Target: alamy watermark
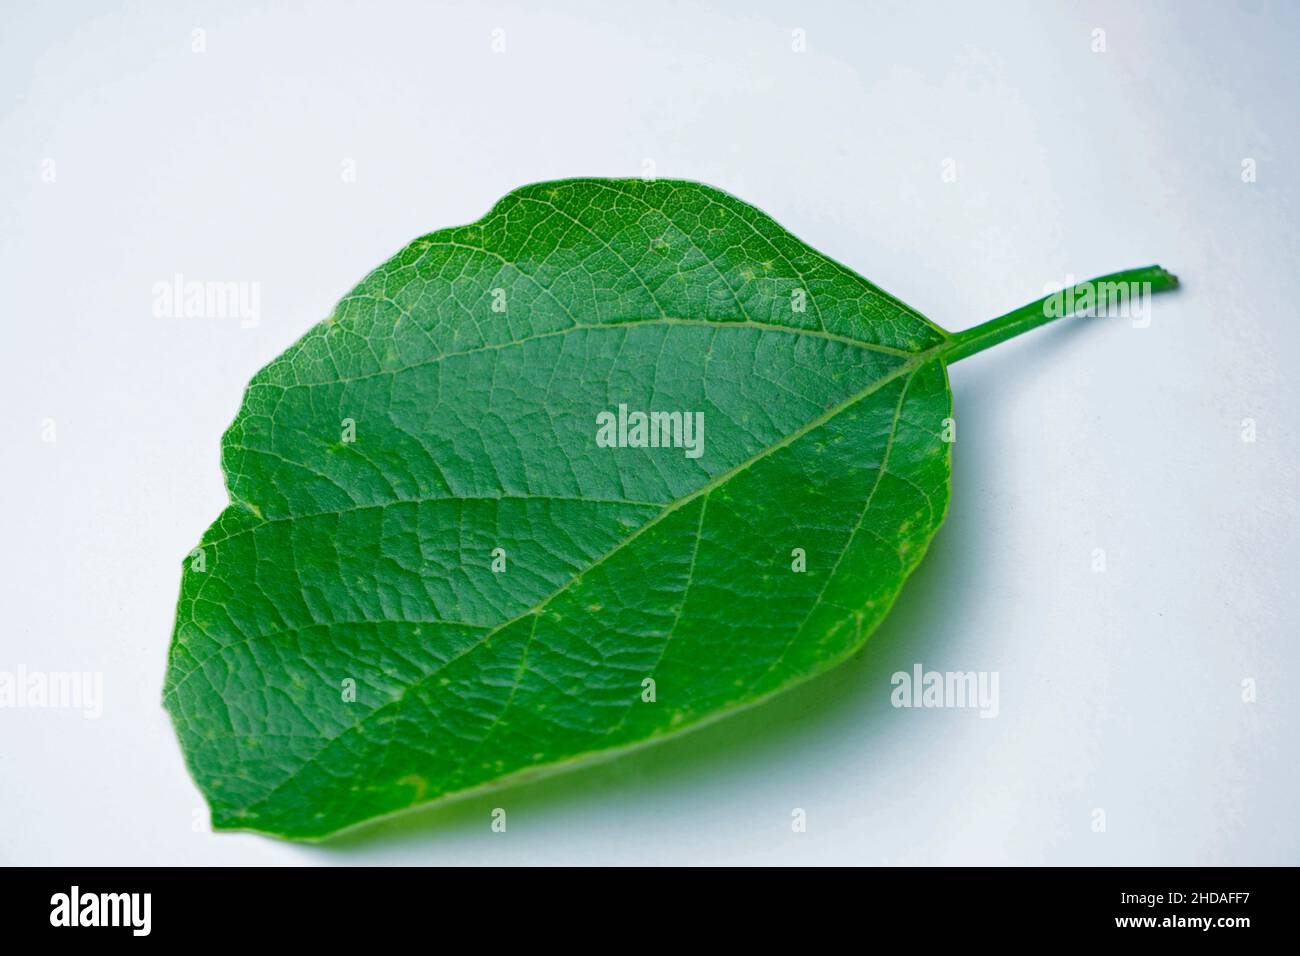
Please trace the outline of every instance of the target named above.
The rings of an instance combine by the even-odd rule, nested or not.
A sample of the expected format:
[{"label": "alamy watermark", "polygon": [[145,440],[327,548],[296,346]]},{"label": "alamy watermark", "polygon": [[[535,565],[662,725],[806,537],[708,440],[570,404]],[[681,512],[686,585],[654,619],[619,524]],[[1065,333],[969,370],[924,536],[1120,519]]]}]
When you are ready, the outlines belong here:
[{"label": "alamy watermark", "polygon": [[170,281],[160,281],[153,284],[152,315],[160,318],[238,319],[241,328],[254,328],[260,323],[260,281],[211,281],[189,280],[181,273],[176,273]]},{"label": "alamy watermark", "polygon": [[704,448],[704,412],[628,411],[627,404],[619,404],[617,412],[601,411],[596,416],[596,445],[601,448],[673,448],[684,449],[685,457],[695,460],[702,456]]},{"label": "alamy watermark", "polygon": [[1051,283],[1044,286],[1044,292],[1049,293],[1043,302],[1043,313],[1052,319],[1073,315],[1084,317],[1112,316],[1132,319],[1133,328],[1150,327],[1152,286],[1150,282],[1090,281],[1076,283],[1074,275],[1066,274],[1064,288]]},{"label": "alamy watermark", "polygon": [[148,936],[151,931],[151,892],[114,893],[82,893],[78,885],[73,885],[68,893],[56,893],[51,898],[50,925],[56,927],[129,927],[134,936]]},{"label": "alamy watermark", "polygon": [[99,719],[103,714],[103,672],[60,672],[30,671],[23,665],[19,665],[16,671],[0,670],[0,709],[58,709],[81,710],[85,719]]},{"label": "alamy watermark", "polygon": [[995,671],[926,671],[921,663],[915,663],[911,672],[899,670],[891,676],[891,705],[896,708],[924,708],[977,709],[981,718],[995,718],[999,712],[999,673]]}]

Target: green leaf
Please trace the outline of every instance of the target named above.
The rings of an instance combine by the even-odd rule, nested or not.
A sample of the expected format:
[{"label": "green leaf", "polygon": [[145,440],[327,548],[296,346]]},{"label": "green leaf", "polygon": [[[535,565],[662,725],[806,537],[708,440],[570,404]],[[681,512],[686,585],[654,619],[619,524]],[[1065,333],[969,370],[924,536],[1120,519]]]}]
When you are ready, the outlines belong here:
[{"label": "green leaf", "polygon": [[[735,712],[834,666],[858,649],[885,615],[944,518],[949,498],[951,397],[945,364],[1052,318],[1041,302],[954,337],[853,272],[802,244],[761,211],[698,183],[575,179],[529,186],[507,195],[480,222],[421,237],[363,280],[324,321],[254,377],[221,450],[231,502],[186,561],[164,693],[192,774],[211,804],[214,825],[311,840],[388,814],[612,756]],[[659,447],[637,447],[636,412],[681,413],[681,420],[655,419]],[[1170,287],[1174,278],[1155,267],[1112,277]]]}]

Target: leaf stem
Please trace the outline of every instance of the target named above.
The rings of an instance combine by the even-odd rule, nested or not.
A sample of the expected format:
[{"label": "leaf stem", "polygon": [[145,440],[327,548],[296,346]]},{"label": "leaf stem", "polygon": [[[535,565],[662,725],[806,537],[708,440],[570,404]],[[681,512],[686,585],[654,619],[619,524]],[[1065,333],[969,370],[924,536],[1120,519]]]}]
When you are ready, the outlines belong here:
[{"label": "leaf stem", "polygon": [[1109,304],[1143,301],[1148,294],[1174,289],[1178,286],[1178,278],[1157,265],[1109,274],[1052,294],[1004,315],[954,335],[941,353],[948,364],[958,361],[1053,320],[1090,309],[1103,313]]}]

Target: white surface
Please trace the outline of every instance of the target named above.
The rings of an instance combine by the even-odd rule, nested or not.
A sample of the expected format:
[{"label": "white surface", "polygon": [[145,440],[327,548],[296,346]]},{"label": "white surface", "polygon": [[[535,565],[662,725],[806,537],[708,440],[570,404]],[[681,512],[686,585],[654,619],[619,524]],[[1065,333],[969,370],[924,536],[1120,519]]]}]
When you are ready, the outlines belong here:
[{"label": "white surface", "polygon": [[[213,4],[27,4],[5,11],[0,40],[0,339],[5,359],[0,668],[103,671],[106,703],[98,721],[69,710],[0,710],[0,862],[69,864],[443,862],[1300,863],[1297,542],[1297,64],[1300,12],[1293,4],[867,4],[741,3],[729,15],[691,4],[495,4]],[[526,182],[578,175],[639,176],[648,157],[660,176],[700,179],[732,191],[944,325],[959,330],[1039,297],[1046,285],[1158,261],[1185,279],[1182,291],[1156,300],[1150,329],[1107,318],[1045,329],[953,368],[959,422],[952,515],[889,620],[858,660],[766,707],[613,764],[413,817],[329,849],[209,832],[159,697],[182,558],[225,502],[217,446],[250,376],[323,315],[363,275],[419,233],[476,219],[503,193]],[[999,671],[1000,715],[892,709],[889,675],[918,661],[930,669]],[[152,317],[152,285],[175,275],[261,283],[261,323]],[[508,833],[489,831],[491,807],[508,808]],[[1241,702],[1242,679],[1257,680],[1258,702]],[[806,29],[808,52],[792,53],[792,29]],[[807,833],[791,832],[794,807],[807,810]],[[191,53],[193,28],[206,29],[207,52]],[[1241,182],[1245,157],[1257,160],[1258,182]],[[958,182],[941,181],[943,159],[957,160]],[[1108,571],[1092,573],[1093,548],[1106,549]],[[1257,420],[1258,441],[1240,441],[1245,417]],[[505,29],[506,53],[491,53],[493,29]],[[1096,27],[1106,30],[1106,53],[1089,50]],[[357,182],[340,181],[345,158],[356,160]],[[40,441],[45,418],[56,420],[57,441]],[[1094,807],[1106,811],[1106,832],[1092,832]],[[44,159],[56,160],[56,182],[41,181]]]}]

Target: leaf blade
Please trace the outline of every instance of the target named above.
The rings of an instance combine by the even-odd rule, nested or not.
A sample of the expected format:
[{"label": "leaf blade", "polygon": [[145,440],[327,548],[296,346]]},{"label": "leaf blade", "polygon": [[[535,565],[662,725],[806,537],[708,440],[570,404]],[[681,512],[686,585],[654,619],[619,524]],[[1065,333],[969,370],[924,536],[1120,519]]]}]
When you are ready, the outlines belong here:
[{"label": "leaf blade", "polygon": [[[939,350],[947,335],[870,284],[814,253],[753,208],[702,185],[571,181],[529,187],[505,198],[481,223],[418,240],[362,282],[326,321],[255,378],[222,453],[234,504],[204,537],[214,567],[184,577],[166,694],[193,773],[214,806],[214,823],[307,839],[500,780],[643,744],[751,704],[832,665],[864,641],[916,564],[947,509],[949,456],[937,433],[952,404]],[[705,408],[710,451],[696,462],[625,448],[592,453],[592,412],[626,399],[639,408]],[[340,416],[357,421],[360,440],[344,446],[323,437]],[[640,703],[641,680],[663,674],[676,697]],[[507,540],[513,571],[492,578],[485,555]],[[349,668],[358,675],[359,702],[340,706],[336,681]],[[814,289],[812,317],[788,308],[796,282]],[[789,549],[815,542],[807,574],[789,571]],[[494,287],[508,290],[504,316],[485,314]],[[671,212],[658,221],[647,195]],[[729,616],[744,607],[743,633]],[[477,239],[490,255],[465,251]]]}]

